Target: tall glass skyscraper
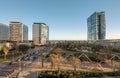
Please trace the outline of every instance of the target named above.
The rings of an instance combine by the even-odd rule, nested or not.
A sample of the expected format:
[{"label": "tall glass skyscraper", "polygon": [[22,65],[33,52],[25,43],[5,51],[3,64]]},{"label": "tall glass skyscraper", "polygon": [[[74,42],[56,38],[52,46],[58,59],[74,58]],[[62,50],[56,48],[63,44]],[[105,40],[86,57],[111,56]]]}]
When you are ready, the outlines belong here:
[{"label": "tall glass skyscraper", "polygon": [[1,42],[3,40],[9,40],[9,27],[7,25],[0,23],[0,38]]},{"label": "tall glass skyscraper", "polygon": [[88,38],[87,36],[88,40],[96,40],[105,39],[106,35],[106,29],[105,16],[105,12],[103,11],[101,12],[97,12],[93,13],[89,18],[88,16],[87,23],[88,30],[87,34]]},{"label": "tall glass skyscraper", "polygon": [[23,41],[28,41],[28,25],[27,27],[24,23],[23,25]]},{"label": "tall glass skyscraper", "polygon": [[46,45],[46,44],[49,39],[49,30],[48,26],[44,23],[33,23],[33,40],[35,45]]},{"label": "tall glass skyscraper", "polygon": [[29,40],[28,39],[28,27],[24,24],[20,22],[10,22],[10,40],[13,41],[21,42]]}]

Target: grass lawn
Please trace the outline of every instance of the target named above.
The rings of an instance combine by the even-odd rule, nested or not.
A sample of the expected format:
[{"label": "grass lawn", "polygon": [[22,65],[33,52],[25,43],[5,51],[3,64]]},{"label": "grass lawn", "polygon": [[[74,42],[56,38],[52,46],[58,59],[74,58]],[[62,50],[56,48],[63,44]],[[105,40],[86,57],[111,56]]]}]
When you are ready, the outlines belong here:
[{"label": "grass lawn", "polygon": [[[65,56],[72,55],[74,55],[78,57],[79,56],[84,52],[79,52],[73,51],[65,50],[61,48],[56,48],[50,53],[61,54],[65,54]],[[83,53],[87,55],[90,60],[91,58],[91,60],[96,62],[100,61],[104,61],[104,57],[100,55],[93,53],[88,53],[90,52],[86,53]],[[85,59],[86,57],[85,56],[81,57]]]},{"label": "grass lawn", "polygon": [[[8,55],[6,56],[7,60],[4,60],[4,56],[0,57],[0,63],[5,61],[12,60],[13,56],[13,55]],[[16,54],[14,54],[14,59],[15,58],[20,56],[22,54],[18,53]]]},{"label": "grass lawn", "polygon": [[64,51],[63,53],[65,53],[69,55],[72,54],[70,55],[74,54],[77,54],[82,52],[78,52],[65,50]]},{"label": "grass lawn", "polygon": [[62,54],[60,53],[64,53],[68,55],[81,54],[81,52],[72,51],[61,49],[63,48],[58,48],[54,49],[51,53],[59,54],[59,53]]},{"label": "grass lawn", "polygon": [[0,63],[4,61],[6,61],[2,58],[0,58]]}]

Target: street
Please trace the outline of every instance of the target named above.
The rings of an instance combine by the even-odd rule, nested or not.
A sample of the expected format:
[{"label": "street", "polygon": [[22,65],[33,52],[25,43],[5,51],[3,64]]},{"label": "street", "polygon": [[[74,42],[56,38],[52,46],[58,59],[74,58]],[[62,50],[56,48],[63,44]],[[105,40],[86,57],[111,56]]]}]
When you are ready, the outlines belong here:
[{"label": "street", "polygon": [[32,76],[28,77],[23,77],[24,78],[31,78],[29,77],[33,78],[34,77],[31,77],[34,75],[31,74],[30,73],[31,71],[30,70],[36,67],[36,63],[39,61],[41,53],[44,52],[48,53],[55,47],[48,47],[42,46],[44,47],[37,47],[34,49],[30,49],[28,53],[29,54],[21,55],[21,57],[15,59],[17,60],[13,63],[15,64],[10,64],[10,61],[1,63],[0,66],[0,78],[22,78],[22,77],[22,76],[30,74],[30,75],[33,75]]}]

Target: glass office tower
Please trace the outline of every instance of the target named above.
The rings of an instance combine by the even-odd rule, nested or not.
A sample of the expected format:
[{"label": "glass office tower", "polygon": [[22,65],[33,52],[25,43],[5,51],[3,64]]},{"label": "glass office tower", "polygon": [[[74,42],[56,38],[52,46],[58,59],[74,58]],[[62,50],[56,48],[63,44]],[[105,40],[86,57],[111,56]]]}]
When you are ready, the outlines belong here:
[{"label": "glass office tower", "polygon": [[13,41],[19,42],[28,41],[28,27],[24,24],[20,22],[10,22],[10,40]]},{"label": "glass office tower", "polygon": [[33,23],[33,40],[35,45],[46,45],[49,39],[49,30],[48,26],[44,23]]},{"label": "glass office tower", "polygon": [[7,25],[0,23],[0,41],[3,41],[6,40],[4,41],[9,40],[9,27]]},{"label": "glass office tower", "polygon": [[91,15],[87,20],[88,31],[87,34],[88,38],[87,36],[88,40],[98,40],[105,39],[106,35],[106,29],[105,16],[105,12],[101,11],[103,12],[96,12]]},{"label": "glass office tower", "polygon": [[27,27],[24,23],[23,25],[23,41],[28,41],[28,25]]}]

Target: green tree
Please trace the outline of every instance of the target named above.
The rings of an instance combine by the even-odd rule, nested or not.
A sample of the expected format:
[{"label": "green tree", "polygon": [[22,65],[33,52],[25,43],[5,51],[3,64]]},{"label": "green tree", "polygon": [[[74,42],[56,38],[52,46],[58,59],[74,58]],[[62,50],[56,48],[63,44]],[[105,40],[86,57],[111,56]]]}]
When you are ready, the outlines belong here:
[{"label": "green tree", "polygon": [[32,41],[31,46],[31,48],[35,48],[35,45]]},{"label": "green tree", "polygon": [[0,44],[0,52],[2,52],[3,48]]},{"label": "green tree", "polygon": [[22,44],[18,46],[18,51],[20,51],[22,53],[26,53],[28,51],[29,47],[30,46]]}]

